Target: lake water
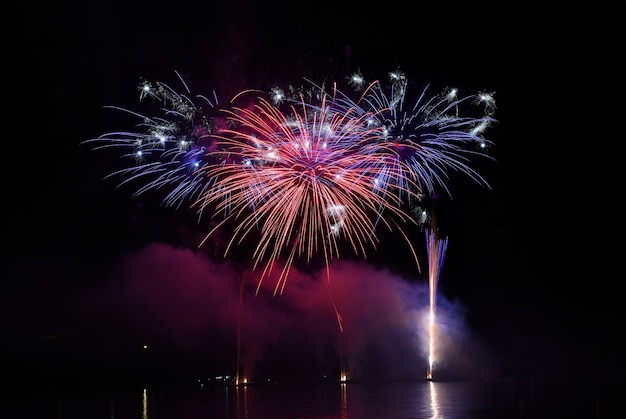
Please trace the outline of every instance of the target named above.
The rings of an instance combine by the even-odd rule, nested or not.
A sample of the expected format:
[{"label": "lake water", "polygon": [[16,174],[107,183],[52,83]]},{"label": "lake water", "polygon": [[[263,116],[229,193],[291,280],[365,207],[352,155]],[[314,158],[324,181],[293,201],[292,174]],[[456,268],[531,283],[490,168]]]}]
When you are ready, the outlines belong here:
[{"label": "lake water", "polygon": [[568,418],[626,418],[623,383],[619,381],[591,381],[583,382],[539,380],[447,381],[424,381],[411,382],[375,383],[261,384],[245,386],[204,386],[196,383],[187,387],[129,388],[117,391],[85,388],[66,390],[3,391],[0,401],[0,419],[261,419],[410,419],[443,418],[447,419]]}]

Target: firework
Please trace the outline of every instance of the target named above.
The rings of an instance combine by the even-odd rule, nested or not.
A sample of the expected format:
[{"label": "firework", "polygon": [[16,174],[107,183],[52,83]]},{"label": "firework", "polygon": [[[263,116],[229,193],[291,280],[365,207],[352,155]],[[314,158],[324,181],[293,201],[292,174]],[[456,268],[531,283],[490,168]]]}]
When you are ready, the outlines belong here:
[{"label": "firework", "polygon": [[261,97],[252,109],[238,108],[228,112],[230,122],[237,129],[225,129],[216,135],[220,149],[212,153],[219,157],[228,149],[229,162],[203,168],[205,178],[219,180],[215,187],[203,194],[193,205],[204,211],[207,207],[215,208],[214,212],[227,214],[223,223],[232,217],[240,219],[232,233],[229,246],[254,232],[260,232],[258,242],[253,252],[255,262],[266,260],[262,277],[270,271],[273,263],[283,255],[287,262],[278,282],[282,288],[290,265],[296,257],[303,257],[307,262],[320,253],[326,266],[333,257],[340,257],[340,240],[348,243],[355,254],[365,254],[367,246],[376,244],[374,232],[378,223],[394,230],[411,218],[401,210],[398,197],[391,193],[395,185],[412,184],[411,179],[400,179],[407,173],[399,168],[393,155],[381,152],[362,152],[381,135],[381,127],[370,127],[365,116],[357,114],[351,109],[335,109],[329,97],[323,96],[318,106],[312,107],[303,101],[298,108],[293,104],[288,115]]},{"label": "firework", "polygon": [[432,380],[433,376],[433,368],[435,360],[435,347],[434,338],[436,325],[435,321],[436,301],[437,288],[439,279],[444,262],[448,239],[439,239],[436,227],[433,219],[432,226],[426,232],[426,238],[428,258],[429,297],[429,315],[428,322],[429,344],[428,366],[427,379]]},{"label": "firework", "polygon": [[[398,160],[404,163],[407,171],[403,179],[412,179],[418,183],[421,191],[432,194],[441,188],[451,195],[447,184],[450,172],[461,172],[480,184],[489,187],[488,183],[470,164],[472,158],[479,155],[488,157],[485,152],[492,144],[483,137],[485,130],[495,122],[492,116],[496,108],[493,93],[480,92],[475,96],[459,97],[457,88],[445,88],[441,93],[428,97],[429,86],[420,92],[410,107],[407,107],[408,79],[402,72],[397,71],[389,73],[390,85],[390,93],[386,93],[380,82],[371,83],[360,102],[367,105],[367,109],[377,110],[376,115],[381,119],[375,123],[383,126],[383,142],[397,153]],[[460,108],[469,100],[474,105],[483,106],[477,117],[460,116]],[[356,80],[363,80],[360,75]]]},{"label": "firework", "polygon": [[214,144],[206,134],[214,130],[214,125],[220,120],[205,112],[216,109],[218,102],[216,95],[211,99],[206,96],[198,95],[193,98],[189,97],[190,90],[179,76],[185,90],[184,94],[179,93],[164,83],[158,82],[154,84],[144,80],[139,85],[139,100],[152,99],[163,106],[160,110],[161,115],[149,116],[124,108],[113,106],[106,107],[128,113],[141,121],[136,125],[137,131],[119,131],[106,133],[95,139],[86,141],[85,144],[93,144],[95,150],[106,149],[120,149],[122,159],[133,163],[106,176],[123,178],[119,186],[138,183],[140,185],[133,194],[135,198],[149,191],[166,191],[163,200],[165,205],[177,208],[188,203],[206,189],[211,187],[211,180],[202,177],[200,169],[209,163],[206,159],[206,153]]},{"label": "firework", "polygon": [[[450,193],[447,183],[451,172],[461,172],[480,184],[489,185],[469,164],[475,155],[485,156],[489,143],[483,136],[495,110],[493,93],[479,92],[476,96],[459,97],[456,89],[448,89],[429,97],[427,86],[414,98],[410,95],[408,79],[402,72],[389,72],[389,83],[367,82],[361,73],[355,73],[346,79],[351,91],[342,91],[335,82],[329,89],[305,79],[302,87],[271,87],[268,92],[247,89],[234,97],[225,108],[220,105],[215,94],[210,98],[199,95],[193,97],[181,78],[186,93],[181,94],[163,83],[142,82],[139,87],[140,100],[153,99],[161,105],[158,117],[118,108],[139,118],[138,130],[108,133],[89,141],[97,149],[119,148],[132,164],[111,174],[121,176],[123,184],[138,184],[134,197],[153,190],[164,194],[163,204],[177,208],[183,205],[215,221],[215,227],[206,234],[203,244],[219,231],[229,228],[224,257],[236,246],[252,242],[251,255],[255,269],[260,266],[262,271],[258,287],[280,260],[282,264],[274,293],[283,290],[292,264],[299,260],[307,264],[318,258],[328,267],[330,261],[348,251],[364,257],[378,246],[377,233],[383,228],[400,234],[409,247],[419,271],[418,257],[403,227],[409,224],[423,225],[430,219],[421,206],[422,199],[440,188]],[[478,116],[462,116],[461,111],[466,105],[479,110]]]}]

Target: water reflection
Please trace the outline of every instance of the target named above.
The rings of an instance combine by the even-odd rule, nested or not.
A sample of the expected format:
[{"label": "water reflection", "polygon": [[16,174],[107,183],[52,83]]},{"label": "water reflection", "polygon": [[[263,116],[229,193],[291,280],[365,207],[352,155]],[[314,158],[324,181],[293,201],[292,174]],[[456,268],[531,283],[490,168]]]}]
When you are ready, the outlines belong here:
[{"label": "water reflection", "polygon": [[148,391],[145,387],[142,393],[142,419],[148,419]]},{"label": "water reflection", "polygon": [[429,385],[430,403],[432,418],[434,419],[441,418],[439,411],[439,404],[437,394],[436,384],[431,380],[429,380],[428,383]]},{"label": "water reflection", "polygon": [[347,386],[348,384],[344,381],[342,381],[340,385],[341,385],[341,419],[348,419],[347,406]]},{"label": "water reflection", "polygon": [[248,386],[236,386],[236,392],[237,418],[248,418]]},{"label": "water reflection", "polygon": [[151,387],[108,391],[89,388],[61,391],[57,390],[0,394],[0,417],[15,419],[47,418],[70,419],[86,417],[116,419],[265,419],[288,418],[333,419],[393,419],[416,418],[443,419],[498,419],[507,418],[528,419],[534,417],[579,417],[608,418],[607,413],[616,409],[624,416],[623,385],[619,382],[532,382],[532,390],[512,379],[491,382],[473,381],[430,381],[391,383],[341,383],[237,386],[213,386],[201,388]]}]

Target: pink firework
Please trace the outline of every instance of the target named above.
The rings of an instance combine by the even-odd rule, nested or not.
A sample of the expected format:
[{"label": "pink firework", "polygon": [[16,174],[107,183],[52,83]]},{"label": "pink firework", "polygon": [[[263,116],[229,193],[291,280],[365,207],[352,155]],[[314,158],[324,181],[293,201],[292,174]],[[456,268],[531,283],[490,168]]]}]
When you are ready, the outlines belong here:
[{"label": "pink firework", "polygon": [[384,128],[371,124],[371,115],[362,113],[360,109],[337,108],[332,98],[320,92],[319,105],[312,106],[303,99],[298,103],[289,105],[287,114],[262,97],[250,108],[236,108],[226,111],[232,129],[225,129],[216,134],[218,150],[210,153],[223,164],[206,166],[202,173],[207,179],[220,179],[193,204],[203,211],[211,207],[215,214],[226,214],[223,220],[213,231],[231,219],[238,220],[226,250],[253,233],[259,236],[253,255],[255,266],[261,261],[265,261],[262,278],[270,272],[275,261],[286,260],[275,291],[282,290],[293,260],[303,257],[307,262],[320,253],[327,266],[331,259],[341,255],[341,242],[347,242],[356,254],[365,255],[368,247],[376,247],[376,227],[381,225],[391,230],[401,230],[400,225],[413,220],[403,211],[397,194],[392,193],[398,185],[412,185],[407,193],[418,188],[410,179],[400,179],[405,173],[395,154],[384,149],[374,150]]}]

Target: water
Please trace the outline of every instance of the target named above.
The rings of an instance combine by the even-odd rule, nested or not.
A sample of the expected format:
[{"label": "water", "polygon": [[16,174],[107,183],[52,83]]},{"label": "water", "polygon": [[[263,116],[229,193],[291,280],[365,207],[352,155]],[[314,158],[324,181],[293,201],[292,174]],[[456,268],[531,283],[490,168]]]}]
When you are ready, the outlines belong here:
[{"label": "water", "polygon": [[108,390],[84,388],[69,390],[40,390],[2,391],[0,401],[0,419],[260,419],[420,419],[433,418],[458,419],[591,418],[595,419],[626,418],[622,382],[566,382],[527,380],[505,380],[483,381],[467,381],[432,382],[426,381],[384,383],[256,384],[244,387],[195,385],[186,387],[130,388],[123,390]]}]

